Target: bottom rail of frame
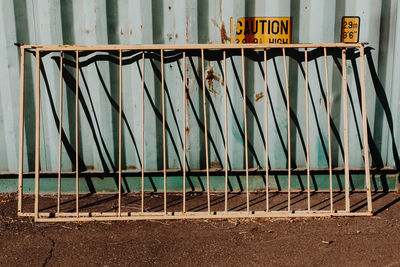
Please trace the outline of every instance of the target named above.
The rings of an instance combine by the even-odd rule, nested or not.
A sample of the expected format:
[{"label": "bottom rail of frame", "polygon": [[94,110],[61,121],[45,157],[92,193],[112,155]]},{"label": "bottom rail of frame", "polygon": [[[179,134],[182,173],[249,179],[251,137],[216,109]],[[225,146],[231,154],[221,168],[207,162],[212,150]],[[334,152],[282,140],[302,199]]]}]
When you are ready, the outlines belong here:
[{"label": "bottom rail of frame", "polygon": [[53,214],[49,213],[38,213],[38,217],[31,213],[27,216],[34,216],[36,222],[76,222],[99,221],[117,221],[140,220],[163,220],[186,219],[215,219],[262,218],[293,218],[316,217],[332,217],[355,216],[373,216],[372,212],[368,212],[328,211],[317,211],[299,210],[290,212],[290,211],[253,211],[247,212],[237,211],[225,212],[223,211],[207,213],[209,212],[166,212],[146,212],[142,213],[138,212],[121,212],[120,216],[117,212],[94,212],[88,213],[83,212],[78,214],[74,213],[57,213]]}]

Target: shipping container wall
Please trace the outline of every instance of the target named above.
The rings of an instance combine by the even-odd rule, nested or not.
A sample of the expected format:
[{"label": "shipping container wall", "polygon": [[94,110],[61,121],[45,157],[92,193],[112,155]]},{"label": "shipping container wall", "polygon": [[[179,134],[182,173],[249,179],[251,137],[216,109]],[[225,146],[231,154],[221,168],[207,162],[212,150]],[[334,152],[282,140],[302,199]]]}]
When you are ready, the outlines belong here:
[{"label": "shipping container wall", "polygon": [[[366,59],[367,108],[369,141],[373,168],[394,170],[389,176],[385,171],[373,176],[374,189],[395,189],[398,184],[400,125],[400,5],[397,0],[320,1],[316,0],[291,1],[287,0],[250,1],[238,0],[168,0],[122,0],[118,1],[94,0],[75,1],[71,0],[1,0],[0,5],[0,147],[0,192],[8,192],[17,190],[19,110],[19,50],[13,43],[36,44],[168,44],[229,43],[231,35],[230,19],[242,17],[292,17],[292,43],[331,43],[340,41],[341,16],[360,16],[360,42],[367,42]],[[114,171],[118,169],[118,65],[108,60],[101,60],[108,53],[98,52],[80,56],[80,62],[91,62],[80,69],[79,81],[81,94],[79,116],[79,150],[82,170]],[[162,170],[162,123],[158,116],[161,106],[160,61],[146,59],[144,72],[146,87],[144,106],[145,118],[145,159],[141,160],[141,62],[137,61],[123,66],[123,170],[140,170],[144,164],[145,170]],[[269,164],[272,169],[287,169],[287,131],[283,60],[280,55],[268,60],[269,95],[264,95],[263,68],[258,62],[246,57],[245,67],[248,108],[249,138],[249,168],[265,168],[265,145],[264,100],[269,100]],[[187,164],[192,170],[205,168],[205,161],[201,79],[205,74],[208,93],[207,114],[210,138],[210,168],[224,168],[224,150],[223,127],[224,111],[223,74],[220,60],[206,60],[205,73],[201,73],[201,61],[196,55],[187,59],[189,101],[186,114]],[[43,55],[41,74],[41,171],[58,171],[59,66],[59,52]],[[309,62],[311,169],[324,169],[328,167],[327,146],[326,89],[324,85],[324,57],[319,56]],[[167,143],[167,164],[169,169],[182,169],[182,154],[183,115],[182,110],[182,76],[181,59],[165,64]],[[240,55],[227,58],[227,86],[229,91],[228,126],[229,168],[234,169],[245,169],[243,130],[242,72]],[[304,62],[289,53],[289,78],[292,115],[291,130],[292,160],[295,168],[306,168],[305,141],[305,95]],[[361,121],[359,94],[359,59],[357,51],[348,59],[350,168],[363,168]],[[62,170],[73,170],[75,137],[74,110],[75,62],[73,56],[66,54],[65,58],[62,165]],[[343,131],[340,57],[328,56],[328,66],[333,128],[332,151],[334,168],[343,166]],[[25,96],[24,172],[34,171],[34,75],[35,59],[33,53],[26,53]],[[82,191],[107,191],[116,189],[113,179],[94,178],[82,180]],[[163,180],[146,176],[146,189],[157,191]],[[328,189],[327,175],[323,175],[312,182],[314,188]],[[54,179],[41,180],[42,190],[54,191],[56,184]],[[140,188],[139,180],[133,178],[124,184],[126,190],[134,191]],[[181,188],[181,177],[170,177],[168,187],[172,190]],[[230,177],[232,189],[241,189],[243,177]],[[353,175],[353,188],[364,188],[363,176]],[[253,176],[252,189],[263,188],[263,177]],[[190,181],[193,190],[201,190],[203,176]],[[63,181],[63,189],[74,191],[73,182],[68,180]],[[305,177],[299,176],[291,186],[301,188]],[[222,189],[223,177],[212,184],[214,190]],[[28,192],[32,190],[32,181],[27,180],[23,188]],[[333,186],[340,189],[342,177],[338,175]],[[279,177],[274,178],[272,187],[286,187],[279,183]]]}]

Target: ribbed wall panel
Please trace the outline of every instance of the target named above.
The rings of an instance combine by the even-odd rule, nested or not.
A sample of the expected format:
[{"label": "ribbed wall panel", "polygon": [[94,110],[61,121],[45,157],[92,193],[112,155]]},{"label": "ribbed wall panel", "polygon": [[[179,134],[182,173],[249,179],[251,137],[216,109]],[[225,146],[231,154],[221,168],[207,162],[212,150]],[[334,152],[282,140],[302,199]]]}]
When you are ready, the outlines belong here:
[{"label": "ribbed wall panel", "polygon": [[[339,42],[341,17],[345,15],[360,16],[360,42],[368,42],[366,68],[367,101],[369,129],[372,138],[370,142],[373,167],[399,168],[400,113],[400,6],[397,0],[387,1],[364,0],[350,1],[321,1],[317,0],[287,1],[168,0],[125,0],[117,1],[95,0],[80,1],[66,0],[57,1],[3,0],[0,4],[0,169],[1,173],[16,173],[18,168],[19,80],[19,51],[13,43],[38,44],[157,44],[213,43],[230,42],[230,17],[279,16],[291,16],[293,20],[293,43],[324,43]],[[86,106],[80,105],[80,153],[87,169],[104,170],[116,170],[118,157],[118,108],[111,103],[118,103],[118,66],[107,61],[100,61],[83,68],[80,73],[80,87]],[[42,92],[41,127],[41,170],[56,171],[58,164],[58,133],[56,119],[59,115],[59,69],[55,59],[59,54],[54,53],[43,58],[44,73],[41,77]],[[123,108],[125,115],[123,124],[123,169],[140,169],[141,117],[140,62],[123,67]],[[326,148],[327,140],[325,99],[321,91],[319,74],[324,84],[324,57],[309,62],[310,82],[310,131],[311,165],[312,169],[327,168]],[[278,84],[284,81],[282,57],[277,57],[275,67],[272,60],[268,60],[269,97],[274,109],[269,111],[270,123],[270,163],[272,168],[284,168],[288,165],[285,153],[287,129],[285,104]],[[182,99],[181,68],[177,62],[165,64],[166,100],[166,117],[169,128],[167,135],[167,163],[169,168],[182,168]],[[145,167],[149,170],[162,169],[162,123],[156,117],[152,105],[161,106],[160,81],[154,75],[154,70],[160,71],[160,62],[146,60],[145,70],[147,92],[145,103],[145,131],[153,134],[145,135]],[[266,167],[263,147],[264,109],[263,80],[259,64],[246,59],[246,80],[247,96],[257,114],[248,111],[249,143],[255,153],[249,153],[249,167]],[[201,66],[199,58],[193,58],[192,62],[188,61],[189,93],[193,102],[187,105],[187,163],[191,169],[205,168],[203,141],[204,135],[197,120],[203,121],[201,86],[196,80],[196,72],[201,75]],[[228,86],[231,102],[228,106],[228,139],[231,168],[244,169],[244,147],[241,133],[243,125],[243,102],[240,83],[235,79],[235,71],[241,80],[241,61],[239,56],[227,61]],[[222,70],[216,61],[206,61],[206,74],[211,71],[213,77],[205,82],[214,106],[208,105],[209,132],[213,142],[210,146],[210,167],[220,167],[224,159],[223,126],[224,104],[222,78]],[[291,128],[293,158],[297,167],[305,167],[305,85],[302,70],[304,63],[289,58],[291,104],[300,126]],[[359,68],[359,58],[353,62],[348,61],[348,84],[353,106],[349,105],[350,168],[363,168],[360,106],[355,75]],[[34,56],[27,53],[26,69],[24,171],[34,171]],[[331,89],[332,118],[342,140],[343,133],[340,69],[329,57],[329,82]],[[74,110],[75,95],[73,84],[64,81],[64,131],[73,149],[75,141]],[[335,166],[343,166],[343,156],[337,141],[333,139],[333,162]],[[63,146],[63,170],[71,170],[73,166],[68,150]],[[64,67],[71,77],[75,78],[75,68]],[[0,191],[10,191],[9,183],[4,183]],[[71,56],[66,56],[66,60],[75,61]]]}]

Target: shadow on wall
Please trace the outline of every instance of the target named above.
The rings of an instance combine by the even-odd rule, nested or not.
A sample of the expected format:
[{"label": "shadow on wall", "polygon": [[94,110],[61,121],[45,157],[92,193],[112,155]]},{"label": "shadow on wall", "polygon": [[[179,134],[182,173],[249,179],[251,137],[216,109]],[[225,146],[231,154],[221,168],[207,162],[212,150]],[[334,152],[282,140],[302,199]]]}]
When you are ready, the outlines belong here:
[{"label": "shadow on wall", "polygon": [[[95,149],[98,154],[105,176],[112,176],[117,186],[118,157],[108,147],[92,96],[93,90],[101,90],[114,112],[119,113],[119,103],[111,93],[100,67],[101,62],[108,62],[115,66],[119,64],[118,52],[79,52],[79,73],[81,81],[79,87],[79,103],[83,112],[80,116],[86,119],[90,132],[81,134],[91,135]],[[182,107],[181,101],[173,98],[172,90],[178,90],[176,84],[164,79],[165,89],[165,105],[172,113],[165,122],[166,137],[171,146],[167,148],[175,153],[180,169],[183,169],[182,155],[183,139],[181,122],[177,117],[176,110]],[[144,83],[145,102],[150,104],[153,113],[145,116],[155,116],[158,126],[157,130],[154,134],[158,140],[162,140],[162,129],[163,113],[160,101],[161,83],[160,51],[146,51],[144,55],[146,62],[150,64],[152,72],[156,81],[153,89],[148,84],[148,78]],[[219,135],[211,133],[209,124],[207,134],[210,148],[215,154],[218,166],[224,166],[224,146],[226,141],[224,137],[224,114],[219,111],[219,105],[212,96],[212,84],[205,82],[208,124],[210,116],[215,118],[216,124],[212,126]],[[244,144],[245,135],[242,119],[243,113],[238,113],[234,97],[240,94],[243,102],[243,86],[241,78],[241,65],[233,59],[241,55],[239,50],[227,50],[226,56],[232,70],[235,86],[227,86],[227,102],[232,122],[231,129],[235,128]],[[256,169],[265,182],[265,178],[262,173],[264,157],[255,151],[257,147],[266,143],[263,127],[264,113],[257,112],[254,101],[246,95],[248,123],[254,125],[248,139],[248,152]],[[394,137],[393,119],[385,91],[378,77],[372,57],[372,47],[366,47],[365,53],[376,96],[380,102],[390,130],[392,151],[397,171],[400,167],[400,161]],[[356,60],[360,56],[358,52],[347,50],[347,59],[353,67],[357,96],[352,95],[348,86],[350,113],[354,117],[358,143],[362,152],[362,134],[357,120],[360,116],[356,114],[357,106],[361,107],[361,89]],[[267,97],[271,116],[269,127],[274,126],[280,146],[286,156],[286,167],[288,163],[288,155],[286,137],[286,121],[282,121],[277,114],[280,110],[271,94],[269,88]],[[187,113],[194,118],[200,133],[204,135],[204,121],[202,105],[198,103],[203,103],[202,94],[191,95],[186,80]],[[63,59],[63,78],[69,95],[75,95],[75,52],[65,52]],[[127,133],[122,142],[123,148],[127,141],[133,142],[134,154],[141,169],[143,165],[140,146],[141,136],[135,136],[133,123],[129,122],[125,112],[122,112],[122,122]],[[282,49],[270,49],[268,53],[268,62],[272,63],[278,88],[272,88],[278,91],[282,101],[286,104],[285,79],[278,70],[277,58],[282,58]],[[187,72],[191,70],[198,89],[202,91],[203,79],[200,66],[201,50],[187,50]],[[311,113],[315,120],[319,139],[326,162],[328,162],[328,147],[323,129],[327,125],[322,125],[318,118],[318,110],[315,104],[319,101],[313,94],[314,90],[309,89]],[[321,78],[324,72],[316,59],[325,57],[322,47],[308,52],[308,65],[315,64],[320,92],[326,109],[326,95],[325,80]],[[379,172],[385,164],[377,144],[382,140],[374,140],[368,123],[368,139],[372,160],[372,166]],[[59,116],[52,92],[57,89],[51,88],[43,62],[40,69],[55,125],[58,130]],[[143,52],[127,51],[122,53],[122,65],[127,66],[136,66],[141,80],[143,73],[141,67]],[[331,133],[336,145],[331,146],[343,160],[344,150],[340,133],[340,119],[336,120],[330,116]],[[305,133],[301,130],[297,112],[290,106],[291,123],[300,142],[300,149],[306,158],[306,148]],[[183,72],[181,64],[183,51],[164,51],[164,64],[176,64],[182,84]],[[75,159],[74,139],[67,134],[63,129],[61,133],[63,146],[74,169]],[[245,50],[245,59],[258,65],[260,73],[264,77],[263,61],[264,57],[263,51]],[[286,55],[296,62],[301,75],[305,78],[304,61],[304,53],[293,49],[286,49]],[[218,50],[205,51],[205,61],[216,63],[223,77],[222,50]],[[330,48],[326,51],[337,69],[341,74],[341,49]],[[86,75],[83,70],[91,65],[96,71],[90,73],[99,79],[99,88],[90,88]],[[199,184],[204,192],[205,188],[201,175],[188,175],[187,180],[192,192],[196,189],[194,183]],[[241,191],[244,187],[239,175],[231,174],[228,184],[230,191],[235,189],[231,182],[235,179]],[[233,155],[228,155],[228,167],[229,171],[243,169],[232,162]],[[157,168],[160,172],[163,168],[162,151],[157,150]],[[385,174],[380,174],[380,183],[384,191],[389,189]],[[79,171],[91,169],[86,165],[80,150]],[[85,178],[91,193],[97,192],[90,176]],[[157,186],[153,176],[145,174],[152,187],[153,191],[157,191]],[[290,159],[292,168],[298,168],[296,157],[293,152]],[[186,157],[185,162],[188,172],[195,171],[190,165],[195,164]],[[273,176],[278,189],[282,189],[279,174]],[[336,180],[339,190],[343,188],[340,174],[336,174]],[[112,135],[114,144],[118,144],[118,127],[113,127],[117,133]],[[205,169],[204,151],[200,158],[200,169]],[[123,180],[126,192],[131,190],[124,174]],[[60,56],[51,56],[55,63],[59,68]],[[69,120],[69,131],[73,132],[75,121]],[[301,189],[305,189],[299,173],[297,179]],[[312,175],[313,188],[318,189],[318,185],[314,175]],[[34,143],[28,143],[26,149],[30,151],[34,150]],[[53,54],[46,52],[42,52],[41,59]],[[374,174],[373,177],[374,189],[378,188]],[[223,174],[223,169],[219,168],[215,173]],[[127,166],[123,157],[123,169]],[[74,113],[70,113],[69,117],[74,118]],[[256,132],[261,138],[255,139]],[[352,178],[351,187],[355,189]],[[113,71],[110,75],[119,75]],[[133,114],[139,118],[142,114]],[[333,167],[339,166],[336,161]],[[115,77],[111,81],[119,81]]]}]

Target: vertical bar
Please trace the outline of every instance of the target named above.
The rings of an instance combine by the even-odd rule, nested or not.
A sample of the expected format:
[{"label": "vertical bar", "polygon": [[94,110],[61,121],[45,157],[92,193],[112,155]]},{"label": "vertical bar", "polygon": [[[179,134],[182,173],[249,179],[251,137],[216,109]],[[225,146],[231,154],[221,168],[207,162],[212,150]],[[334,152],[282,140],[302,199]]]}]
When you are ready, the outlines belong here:
[{"label": "vertical bar", "polygon": [[59,106],[60,113],[59,122],[59,133],[58,162],[58,175],[57,206],[57,213],[60,213],[60,207],[61,187],[61,162],[62,158],[61,154],[62,150],[62,131],[63,111],[63,52],[60,52],[60,63],[59,69],[60,67],[59,89],[60,87]]},{"label": "vertical bar", "polygon": [[342,49],[342,89],[343,107],[343,111],[344,133],[344,150],[345,184],[345,209],[348,213],[350,210],[349,187],[349,156],[348,145],[349,147],[348,140],[348,121],[347,92],[347,76],[346,53],[346,49]]},{"label": "vertical bar", "polygon": [[207,187],[207,200],[208,212],[210,215],[211,211],[210,190],[209,167],[208,144],[208,137],[207,120],[206,103],[205,82],[205,78],[204,49],[201,49],[201,54],[202,74],[202,80],[203,100],[203,107],[204,127],[205,144],[206,162],[206,167]]},{"label": "vertical bar", "polygon": [[183,79],[182,83],[183,87],[183,213],[187,212],[186,211],[186,53],[187,52],[183,51]]},{"label": "vertical bar", "polygon": [[40,160],[40,52],[37,47],[35,53],[36,57],[36,69],[35,78],[36,96],[35,119],[35,193],[34,214],[35,220],[39,218],[39,182]]},{"label": "vertical bar", "polygon": [[166,216],[167,212],[167,197],[166,190],[167,192],[166,173],[166,143],[165,122],[165,102],[164,73],[164,58],[163,54],[164,52],[162,48],[160,52],[161,60],[161,72],[162,92],[162,119],[163,127],[162,125],[163,137],[163,175],[164,181],[163,179],[164,185],[163,184],[164,194],[164,213]]},{"label": "vertical bar", "polygon": [[142,125],[141,152],[142,163],[141,174],[141,211],[143,214],[144,210],[144,170],[145,166],[144,151],[144,89],[145,69],[145,53],[143,50],[142,57],[142,105]]},{"label": "vertical bar", "polygon": [[225,171],[225,209],[224,209],[226,213],[228,210],[228,146],[227,125],[227,83],[226,62],[226,50],[224,50],[223,53],[223,70],[224,74],[223,78],[224,90],[224,130],[225,156],[225,161],[224,165]]},{"label": "vertical bar", "polygon": [[372,213],[372,201],[371,196],[370,177],[370,173],[369,150],[368,138],[367,127],[367,122],[366,99],[365,76],[365,69],[364,48],[363,44],[360,48],[360,52],[361,74],[361,78],[362,110],[363,133],[364,149],[363,147],[364,156],[366,187],[367,199],[368,211]]},{"label": "vertical bar", "polygon": [[332,165],[331,144],[331,134],[330,113],[330,99],[329,82],[328,77],[327,56],[327,50],[325,46],[324,49],[324,56],[325,70],[326,90],[327,90],[326,94],[327,112],[328,133],[328,150],[329,156],[328,154],[329,166],[329,173],[330,193],[330,208],[332,214],[333,212],[333,194],[332,173]]},{"label": "vertical bar", "polygon": [[282,48],[283,52],[283,57],[285,74],[286,90],[286,96],[287,116],[287,147],[288,153],[287,151],[288,158],[287,156],[288,162],[288,210],[290,213],[291,209],[291,148],[290,127],[290,100],[289,91],[288,76],[286,58],[285,48]]},{"label": "vertical bar", "polygon": [[122,154],[122,51],[123,50],[119,49],[119,108],[118,129],[118,180],[118,215],[120,218],[121,214],[121,208],[122,188],[122,158],[121,160]]},{"label": "vertical bar", "polygon": [[76,192],[76,217],[79,217],[79,131],[78,127],[79,123],[79,53],[77,49],[76,51],[76,77],[75,92],[76,96],[75,97],[75,166],[76,170],[75,171],[76,175],[75,180]]},{"label": "vertical bar", "polygon": [[310,156],[309,135],[309,97],[308,76],[308,52],[306,47],[305,49],[305,84],[306,104],[306,142],[307,172],[307,201],[308,211],[312,210],[311,209],[310,190]]},{"label": "vertical bar", "polygon": [[25,81],[25,50],[22,45],[20,48],[20,102],[19,135],[19,160],[18,183],[18,213],[22,213],[22,205],[23,185],[23,164],[24,142],[24,95],[25,87],[24,89]]},{"label": "vertical bar", "polygon": [[248,163],[248,146],[247,125],[247,113],[246,92],[245,72],[245,68],[244,49],[242,47],[241,51],[242,63],[242,74],[243,94],[243,102],[244,122],[244,129],[245,135],[244,139],[245,147],[245,160],[246,186],[246,199],[247,213],[251,212],[250,211],[249,186]]},{"label": "vertical bar", "polygon": [[269,165],[268,160],[269,156],[268,151],[268,93],[267,72],[267,51],[268,50],[264,49],[264,92],[265,98],[264,96],[265,102],[264,100],[265,106],[265,137],[266,141],[265,146],[266,176],[266,212],[269,212]]}]

